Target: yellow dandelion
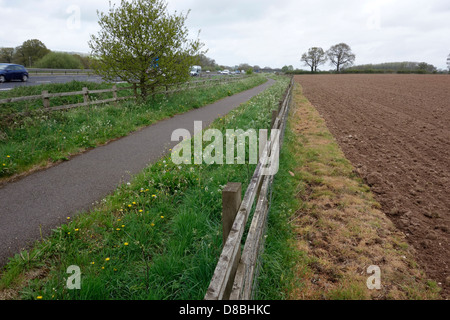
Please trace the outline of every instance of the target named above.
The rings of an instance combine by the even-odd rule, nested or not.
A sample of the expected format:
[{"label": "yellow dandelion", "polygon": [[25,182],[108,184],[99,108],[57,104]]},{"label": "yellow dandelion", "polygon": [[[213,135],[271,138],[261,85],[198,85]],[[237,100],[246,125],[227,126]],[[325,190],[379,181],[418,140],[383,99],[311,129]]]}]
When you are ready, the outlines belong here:
[{"label": "yellow dandelion", "polygon": [[143,212],[142,208],[140,211],[139,209],[139,213],[142,213]]},{"label": "yellow dandelion", "polygon": [[37,299],[40,300],[44,297],[41,296],[37,296]]},{"label": "yellow dandelion", "polygon": [[130,243],[126,242],[125,241],[124,246],[128,246],[129,244]]},{"label": "yellow dandelion", "polygon": [[161,216],[161,219],[164,219],[164,216]]},{"label": "yellow dandelion", "polygon": [[120,226],[123,228],[125,228],[125,225]]},{"label": "yellow dandelion", "polygon": [[74,230],[77,232],[80,230],[78,228]]},{"label": "yellow dandelion", "polygon": [[133,205],[136,205],[136,202],[132,202]]},{"label": "yellow dandelion", "polygon": [[10,155],[7,155],[7,158],[10,158]]},{"label": "yellow dandelion", "polygon": [[116,228],[116,231],[120,231],[121,229],[120,228]]},{"label": "yellow dandelion", "polygon": [[94,260],[92,263],[91,261],[91,265],[94,265],[95,264]]},{"label": "yellow dandelion", "polygon": [[154,227],[156,225],[153,223],[151,223],[151,226]]},{"label": "yellow dandelion", "polygon": [[109,257],[104,260],[106,261],[110,261],[110,258]]},{"label": "yellow dandelion", "polygon": [[127,206],[130,208],[133,206],[130,204]]},{"label": "yellow dandelion", "polygon": [[68,217],[67,216],[67,220],[70,220],[72,218]]}]

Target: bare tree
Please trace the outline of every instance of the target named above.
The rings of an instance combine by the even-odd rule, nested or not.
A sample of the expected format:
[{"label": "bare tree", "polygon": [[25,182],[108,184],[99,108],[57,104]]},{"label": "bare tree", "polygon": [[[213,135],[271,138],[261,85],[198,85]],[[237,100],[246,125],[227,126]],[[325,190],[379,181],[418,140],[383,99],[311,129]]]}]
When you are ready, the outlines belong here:
[{"label": "bare tree", "polygon": [[311,68],[311,72],[317,72],[317,70],[318,66],[326,62],[327,58],[327,56],[323,49],[319,47],[313,47],[308,50],[308,52],[303,54],[301,58],[301,62],[302,61]]},{"label": "bare tree", "polygon": [[342,67],[348,65],[353,65],[353,64],[355,60],[355,54],[353,54],[351,49],[350,46],[344,43],[340,43],[331,47],[327,52],[327,55],[333,65],[334,64],[337,68],[337,72],[340,72]]}]

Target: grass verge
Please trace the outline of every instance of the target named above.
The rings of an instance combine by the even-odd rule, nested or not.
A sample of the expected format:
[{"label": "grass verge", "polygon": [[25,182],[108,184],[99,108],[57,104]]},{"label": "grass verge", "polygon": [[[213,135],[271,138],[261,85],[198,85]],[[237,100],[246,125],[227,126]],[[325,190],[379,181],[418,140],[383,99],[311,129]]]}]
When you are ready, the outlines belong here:
[{"label": "grass verge", "polygon": [[[414,249],[408,245],[404,234],[398,231],[384,213],[380,211],[380,206],[374,199],[369,187],[359,178],[350,162],[345,157],[320,115],[302,94],[301,88],[297,84],[282,154],[280,168],[274,187],[275,196],[270,221],[263,268],[260,279],[261,291],[259,298],[300,300],[345,299],[353,300],[376,299],[439,299],[439,289],[436,283],[428,279],[414,259]],[[374,274],[366,272],[371,265],[381,268],[381,290],[370,290],[367,286],[367,279]]]},{"label": "grass verge", "polygon": [[[162,94],[154,96],[146,102],[138,103],[131,101],[123,102],[118,105],[108,104],[99,106],[83,107],[66,111],[58,111],[50,113],[37,113],[32,116],[19,119],[12,123],[0,124],[0,182],[21,174],[48,166],[54,163],[68,160],[74,155],[106,143],[114,139],[122,137],[138,129],[178,114],[207,105],[228,96],[247,90],[265,82],[266,78],[262,76],[253,76],[236,83],[223,84],[209,88],[198,88],[166,96]],[[31,87],[26,87],[22,90],[34,91],[39,92],[45,89],[51,92],[58,92],[77,91],[86,86],[90,89],[104,89],[108,84],[74,82],[68,84]]]},{"label": "grass verge", "polygon": [[[0,298],[9,299],[80,300],[115,299],[126,300],[203,299],[220,255],[222,245],[221,224],[221,191],[228,182],[241,182],[244,192],[255,168],[255,165],[174,165],[168,156],[147,168],[130,183],[122,186],[113,194],[105,199],[93,210],[68,219],[68,223],[55,230],[52,236],[36,243],[33,249],[16,255],[2,271],[0,282]],[[211,126],[225,133],[226,129],[261,129],[270,127],[271,110],[278,108],[278,104],[291,80],[285,77],[275,77],[276,83],[265,91],[222,118],[215,121]],[[66,272],[70,265],[78,265],[81,270],[81,290],[70,290],[65,286],[69,276]]]}]

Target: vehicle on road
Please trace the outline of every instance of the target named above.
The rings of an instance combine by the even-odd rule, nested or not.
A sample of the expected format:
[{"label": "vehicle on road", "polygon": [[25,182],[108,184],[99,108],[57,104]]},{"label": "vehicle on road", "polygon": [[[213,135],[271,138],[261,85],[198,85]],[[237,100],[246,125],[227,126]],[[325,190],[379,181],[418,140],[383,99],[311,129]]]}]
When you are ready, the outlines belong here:
[{"label": "vehicle on road", "polygon": [[227,69],[224,70],[220,73],[224,74],[229,75],[230,73],[231,72]]},{"label": "vehicle on road", "polygon": [[201,66],[192,66],[190,71],[190,75],[193,76],[200,76],[202,70]]},{"label": "vehicle on road", "polygon": [[23,82],[27,82],[29,78],[29,76],[28,72],[25,67],[21,65],[13,64],[1,63],[0,66],[0,83],[3,83],[7,81],[19,80]]}]

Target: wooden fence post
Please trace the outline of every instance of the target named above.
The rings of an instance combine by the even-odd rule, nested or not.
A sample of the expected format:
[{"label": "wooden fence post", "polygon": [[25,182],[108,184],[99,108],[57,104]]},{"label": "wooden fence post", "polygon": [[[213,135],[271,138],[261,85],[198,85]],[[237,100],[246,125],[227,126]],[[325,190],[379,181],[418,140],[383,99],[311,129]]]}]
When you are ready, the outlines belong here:
[{"label": "wooden fence post", "polygon": [[115,102],[117,102],[118,98],[118,93],[117,86],[115,83],[113,86],[113,97]]},{"label": "wooden fence post", "polygon": [[82,89],[84,102],[85,104],[89,104],[89,91],[87,87],[83,87]]},{"label": "wooden fence post", "polygon": [[[242,201],[242,187],[241,183],[228,183],[222,191],[222,202],[223,206],[222,211],[223,237],[223,246],[225,244],[234,222]],[[224,300],[228,300],[231,293],[234,280],[234,276],[236,272],[240,259],[241,253],[240,248],[234,265],[231,272],[229,282],[227,283],[223,298]]]},{"label": "wooden fence post", "polygon": [[50,106],[50,101],[49,92],[47,90],[43,90],[45,91],[42,91],[43,107],[45,108],[49,108]]}]

